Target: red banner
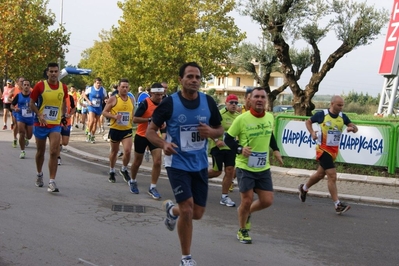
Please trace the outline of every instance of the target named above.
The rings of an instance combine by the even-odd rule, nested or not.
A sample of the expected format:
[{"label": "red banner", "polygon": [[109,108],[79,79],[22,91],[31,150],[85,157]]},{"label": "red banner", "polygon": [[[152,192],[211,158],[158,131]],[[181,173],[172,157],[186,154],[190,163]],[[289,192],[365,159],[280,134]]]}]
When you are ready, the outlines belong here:
[{"label": "red banner", "polygon": [[394,0],[394,3],[389,24],[385,43],[381,62],[379,70],[379,74],[384,75],[397,75],[398,70],[399,58],[398,53],[399,31],[399,0]]}]

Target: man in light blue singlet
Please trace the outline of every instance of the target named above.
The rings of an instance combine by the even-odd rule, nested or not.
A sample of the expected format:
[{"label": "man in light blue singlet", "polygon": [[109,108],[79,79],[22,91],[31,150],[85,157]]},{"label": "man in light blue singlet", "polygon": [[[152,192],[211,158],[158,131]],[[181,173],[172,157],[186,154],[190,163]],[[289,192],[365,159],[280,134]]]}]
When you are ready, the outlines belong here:
[{"label": "man in light blue singlet", "polygon": [[95,134],[97,127],[98,122],[102,113],[102,104],[104,100],[109,97],[106,91],[102,86],[102,79],[98,77],[95,80],[95,81],[93,86],[87,88],[84,94],[84,98],[87,102],[89,115],[88,118],[89,126],[89,131],[88,135],[87,142],[95,143]]},{"label": "man in light blue singlet", "polygon": [[[216,104],[212,97],[199,92],[202,76],[201,66],[194,62],[183,64],[179,72],[179,81],[183,89],[164,99],[154,111],[151,121],[147,127],[146,138],[154,145],[163,149],[165,156],[165,166],[177,205],[170,200],[163,201],[166,214],[165,225],[170,231],[174,230],[178,216],[179,218],[177,223],[182,255],[180,265],[196,265],[190,254],[193,228],[192,219],[200,220],[205,211],[208,189],[208,172],[207,139],[210,138],[214,139],[219,137],[225,132],[221,124],[221,117]],[[166,139],[161,138],[157,133],[166,121]]]}]

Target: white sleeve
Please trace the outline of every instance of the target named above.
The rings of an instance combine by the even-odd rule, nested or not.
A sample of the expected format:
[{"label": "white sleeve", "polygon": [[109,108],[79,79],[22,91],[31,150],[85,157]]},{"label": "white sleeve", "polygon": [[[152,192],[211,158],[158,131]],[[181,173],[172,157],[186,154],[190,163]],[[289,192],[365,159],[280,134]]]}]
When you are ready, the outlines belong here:
[{"label": "white sleeve", "polygon": [[85,93],[86,95],[91,93],[91,88],[93,87],[88,87],[87,89],[86,87]]}]

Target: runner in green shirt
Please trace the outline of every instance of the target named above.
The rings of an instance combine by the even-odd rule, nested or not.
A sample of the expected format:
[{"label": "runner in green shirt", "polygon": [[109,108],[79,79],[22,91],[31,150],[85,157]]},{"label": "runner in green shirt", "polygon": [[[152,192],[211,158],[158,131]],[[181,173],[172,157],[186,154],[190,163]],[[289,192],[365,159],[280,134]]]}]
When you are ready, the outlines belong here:
[{"label": "runner in green shirt", "polygon": [[[267,94],[264,88],[257,87],[252,90],[250,101],[250,110],[242,114],[236,118],[226,134],[224,140],[227,145],[238,154],[236,158],[236,173],[241,199],[241,203],[238,209],[238,218],[240,227],[237,233],[237,238],[241,243],[250,244],[252,240],[248,233],[251,226],[249,218],[252,213],[266,208],[272,205],[274,195],[269,160],[269,151],[273,137],[274,118],[272,114],[266,112]],[[282,163],[281,155],[278,150],[273,150],[277,159]],[[258,193],[258,199],[254,200],[254,193]],[[234,139],[238,138],[238,144]]]}]

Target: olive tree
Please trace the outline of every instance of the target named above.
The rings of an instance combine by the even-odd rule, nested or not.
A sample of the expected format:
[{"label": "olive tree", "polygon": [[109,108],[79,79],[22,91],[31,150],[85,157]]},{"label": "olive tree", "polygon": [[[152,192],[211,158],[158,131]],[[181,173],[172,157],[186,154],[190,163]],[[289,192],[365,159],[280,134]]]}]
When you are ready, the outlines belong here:
[{"label": "olive tree", "polygon": [[[274,46],[274,52],[278,59],[284,78],[284,82],[291,90],[293,94],[293,99],[292,103],[297,115],[310,115],[314,107],[311,99],[318,91],[320,84],[328,73],[342,57],[357,48],[369,44],[379,36],[383,27],[389,19],[389,12],[384,9],[378,9],[373,6],[369,6],[366,2],[360,2],[352,0],[250,0],[243,2],[242,13],[251,17],[251,19],[260,25],[263,36]],[[310,65],[311,76],[304,89],[297,84],[301,73],[297,71],[291,52],[290,42],[294,43],[300,40],[304,41],[311,51],[310,60]],[[320,41],[326,37],[329,32],[333,32],[340,43],[336,49],[323,61],[321,55]]]}]

